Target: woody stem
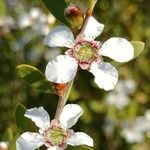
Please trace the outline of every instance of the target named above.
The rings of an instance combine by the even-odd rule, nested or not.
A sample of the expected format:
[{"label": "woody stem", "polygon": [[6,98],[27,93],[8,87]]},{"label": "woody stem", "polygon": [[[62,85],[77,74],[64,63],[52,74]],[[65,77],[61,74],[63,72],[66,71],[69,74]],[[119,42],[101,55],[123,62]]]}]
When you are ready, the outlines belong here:
[{"label": "woody stem", "polygon": [[64,93],[63,96],[60,96],[59,99],[56,112],[55,117],[56,120],[59,120],[60,116],[61,113],[64,106],[65,105],[68,98],[70,94],[72,88],[73,82],[75,80],[73,80],[68,83]]}]

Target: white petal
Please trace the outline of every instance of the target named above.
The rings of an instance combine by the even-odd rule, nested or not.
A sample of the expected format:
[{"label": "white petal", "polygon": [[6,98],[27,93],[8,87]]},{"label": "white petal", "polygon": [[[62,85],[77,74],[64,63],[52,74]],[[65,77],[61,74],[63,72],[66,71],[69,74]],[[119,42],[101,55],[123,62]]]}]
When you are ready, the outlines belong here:
[{"label": "white petal", "polygon": [[115,86],[117,84],[118,78],[118,72],[116,68],[111,65],[112,64],[101,62],[103,63],[97,64],[98,63],[93,63],[91,66],[90,72],[95,76],[95,80],[96,84],[100,87],[98,88],[101,88],[107,91],[110,90],[112,90]]},{"label": "white petal", "polygon": [[83,145],[85,145],[93,147],[94,143],[93,145],[93,139],[89,136],[86,134],[82,132],[79,132],[75,133],[67,140],[67,144],[74,146]]},{"label": "white petal", "polygon": [[94,17],[90,17],[86,26],[85,30],[83,34],[85,39],[90,40],[92,40],[99,36],[102,32],[104,28],[104,25],[98,22]]},{"label": "white petal", "polygon": [[47,149],[48,150],[62,150],[64,149],[58,146],[54,146]]},{"label": "white petal", "polygon": [[16,144],[16,149],[19,150],[33,150],[38,148],[44,144],[43,139],[43,137],[37,133],[27,132],[24,133],[17,139]]},{"label": "white petal", "polygon": [[79,117],[83,114],[83,110],[82,109],[79,105],[73,104],[67,104],[69,105],[65,105],[65,107],[64,107],[60,116],[60,120],[59,120],[63,127],[67,129],[68,129],[74,125],[77,121]]},{"label": "white petal", "polygon": [[58,56],[52,60],[47,64],[45,74],[49,81],[56,83],[66,83],[70,81],[75,77],[77,70],[78,65],[76,60],[67,55],[62,55]]},{"label": "white petal", "polygon": [[106,56],[119,62],[126,62],[132,59],[134,55],[134,49],[130,42],[123,38],[120,38],[114,37],[109,39],[102,45],[102,46],[100,50],[100,54],[104,56]]},{"label": "white petal", "polygon": [[38,107],[40,108],[36,108],[28,109],[25,113],[25,117],[26,117],[32,120],[36,125],[38,127],[41,129],[47,129],[50,125],[50,119],[49,115],[45,109],[42,107]]},{"label": "white petal", "polygon": [[47,45],[51,47],[67,47],[71,48],[73,44],[74,40],[74,38],[73,34],[69,28],[65,26],[60,26],[62,25],[56,27],[56,28],[49,32],[49,33],[44,40],[45,45]]}]

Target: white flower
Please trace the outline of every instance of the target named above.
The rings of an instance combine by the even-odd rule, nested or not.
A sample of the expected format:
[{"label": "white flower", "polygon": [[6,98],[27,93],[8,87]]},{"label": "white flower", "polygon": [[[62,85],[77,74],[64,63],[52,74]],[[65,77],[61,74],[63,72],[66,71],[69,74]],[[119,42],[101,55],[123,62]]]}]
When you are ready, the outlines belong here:
[{"label": "white flower", "polygon": [[105,134],[109,136],[112,136],[114,134],[115,126],[115,122],[112,118],[106,117],[104,121],[103,128]]},{"label": "white flower", "polygon": [[33,121],[39,129],[39,133],[27,132],[24,133],[16,140],[17,150],[32,150],[36,149],[41,146],[44,145],[49,149],[47,150],[62,150],[66,148],[68,144],[74,146],[82,145],[93,146],[93,139],[86,134],[82,132],[76,132],[76,133],[72,130],[68,128],[70,128],[77,122],[78,118],[82,115],[83,111],[81,107],[79,105],[73,104],[67,104],[63,109],[59,119],[59,122],[56,122],[56,120],[52,120],[50,123],[50,118],[46,110],[42,107],[37,108],[29,109],[25,112],[25,116]]},{"label": "white flower", "polygon": [[129,122],[123,126],[122,135],[126,140],[127,142],[132,143],[136,143],[143,142],[145,137],[144,134],[149,131],[150,131],[150,120],[149,120],[144,116],[140,116],[138,117],[134,120],[133,120],[130,122]]},{"label": "white flower", "polygon": [[115,89],[117,92],[125,95],[133,94],[135,91],[137,87],[136,82],[132,79],[123,79],[125,80],[120,80],[117,85]]},{"label": "white flower", "polygon": [[13,18],[10,16],[3,16],[5,17],[1,17],[0,20],[0,28],[2,28],[3,32],[6,33],[10,32],[12,28],[13,29],[15,26],[15,22],[14,18]]},{"label": "white flower", "polygon": [[123,109],[129,104],[130,100],[128,96],[126,95],[114,92],[112,92],[108,94],[106,98],[106,103],[110,105],[115,106],[117,109],[122,110]]},{"label": "white flower", "polygon": [[[26,13],[21,14],[18,20],[18,25],[20,28],[24,28],[31,27],[32,25],[32,29],[36,32],[40,34],[46,35],[47,33],[48,35],[49,29],[49,21],[50,15],[46,16],[44,13],[43,14],[39,8],[34,7],[32,8],[31,8],[29,12],[24,12]],[[55,19],[52,23],[51,21],[51,24],[55,22]]]},{"label": "white flower", "polygon": [[128,143],[138,143],[143,142],[144,138],[144,137],[143,133],[139,132],[135,131],[137,130],[128,129],[130,128],[127,129],[125,128],[122,133],[122,135],[126,140]]},{"label": "white flower", "polygon": [[146,110],[145,114],[145,118],[150,121],[150,109]]},{"label": "white flower", "polygon": [[106,100],[105,102],[110,105],[114,106],[118,109],[122,110],[123,109],[130,103],[130,99],[129,94],[133,94],[135,92],[136,88],[136,84],[134,80],[130,79],[123,79],[125,80],[120,80],[117,85],[112,92],[108,93],[107,97],[106,95]]},{"label": "white flower", "polygon": [[133,58],[134,50],[133,46],[130,43],[130,42],[123,38],[114,37],[109,39],[105,42],[102,44],[101,42],[95,41],[93,40],[100,35],[103,30],[104,26],[105,25],[101,24],[94,19],[94,17],[90,17],[85,29],[82,37],[78,36],[75,41],[73,34],[70,29],[64,26],[59,26],[57,27],[49,33],[45,39],[44,43],[49,46],[52,47],[66,47],[70,48],[66,51],[66,55],[62,55],[57,57],[49,62],[46,68],[46,72],[45,73],[49,81],[57,83],[64,83],[68,82],[74,78],[76,74],[78,66],[79,65],[82,69],[87,70],[92,73],[95,77],[95,81],[99,87],[107,91],[108,90],[112,90],[117,83],[118,79],[118,72],[115,67],[114,67],[110,64],[103,61],[102,56],[106,56],[119,62],[124,62],[128,61]]}]

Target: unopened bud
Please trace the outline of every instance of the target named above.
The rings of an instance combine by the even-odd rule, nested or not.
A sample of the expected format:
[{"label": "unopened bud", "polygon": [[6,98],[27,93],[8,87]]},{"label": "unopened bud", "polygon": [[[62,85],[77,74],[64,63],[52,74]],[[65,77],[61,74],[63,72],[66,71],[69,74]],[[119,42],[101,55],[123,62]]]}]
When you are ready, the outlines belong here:
[{"label": "unopened bud", "polygon": [[53,84],[55,92],[55,93],[60,96],[63,96],[65,90],[67,85],[66,83],[62,84],[56,83]]},{"label": "unopened bud", "polygon": [[69,5],[71,6],[68,6],[65,10],[64,14],[67,19],[70,23],[71,25],[79,29],[80,29],[83,23],[84,19],[84,14],[82,10],[77,6],[73,5]]}]

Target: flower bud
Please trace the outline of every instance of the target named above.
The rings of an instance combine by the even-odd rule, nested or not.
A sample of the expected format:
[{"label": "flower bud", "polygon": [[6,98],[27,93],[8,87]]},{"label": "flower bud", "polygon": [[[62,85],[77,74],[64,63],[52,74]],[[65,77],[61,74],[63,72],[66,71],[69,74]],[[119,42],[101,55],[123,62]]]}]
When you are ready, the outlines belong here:
[{"label": "flower bud", "polygon": [[55,92],[58,96],[63,96],[64,92],[66,88],[67,84],[63,83],[65,84],[53,83],[54,88]]},{"label": "flower bud", "polygon": [[73,5],[69,5],[71,6],[68,6],[65,10],[64,14],[67,19],[73,27],[80,29],[83,23],[84,19],[84,14],[81,9],[77,6]]}]

